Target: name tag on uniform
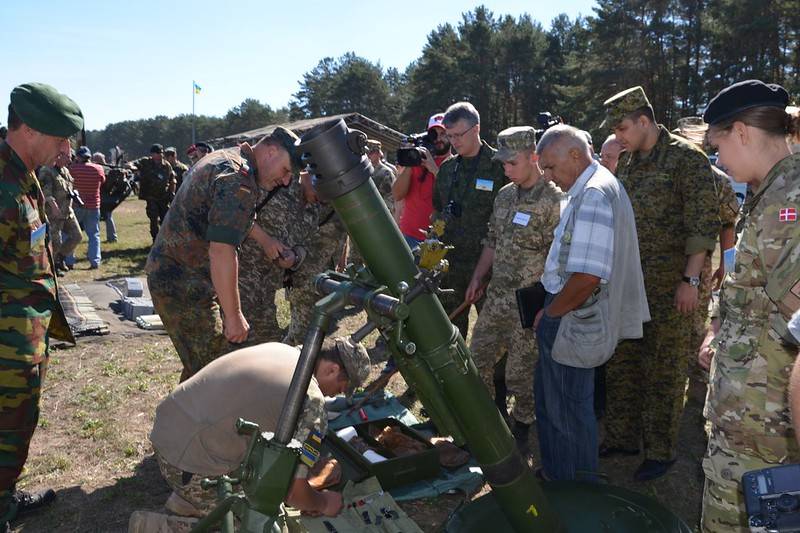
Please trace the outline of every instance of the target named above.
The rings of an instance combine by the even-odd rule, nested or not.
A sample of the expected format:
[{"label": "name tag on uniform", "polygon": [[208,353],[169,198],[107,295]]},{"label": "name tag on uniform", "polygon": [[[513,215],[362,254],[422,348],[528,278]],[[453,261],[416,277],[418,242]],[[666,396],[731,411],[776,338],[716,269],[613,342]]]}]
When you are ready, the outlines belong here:
[{"label": "name tag on uniform", "polygon": [[47,227],[46,223],[40,226],[31,232],[30,242],[30,246],[32,250],[36,250],[40,248],[44,245],[46,233],[46,227]]},{"label": "name tag on uniform", "polygon": [[480,179],[476,179],[475,189],[483,191],[491,192],[493,190],[494,182],[491,180],[478,178]]},{"label": "name tag on uniform", "polygon": [[514,217],[512,221],[515,224],[522,226],[527,226],[530,220],[531,215],[523,212],[516,212]]}]

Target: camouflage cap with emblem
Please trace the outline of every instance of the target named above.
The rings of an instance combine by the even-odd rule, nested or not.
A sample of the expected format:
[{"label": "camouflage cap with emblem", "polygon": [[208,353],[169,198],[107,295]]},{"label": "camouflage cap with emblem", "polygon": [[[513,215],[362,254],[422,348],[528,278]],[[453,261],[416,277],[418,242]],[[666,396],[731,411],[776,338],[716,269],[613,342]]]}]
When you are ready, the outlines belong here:
[{"label": "camouflage cap with emblem", "polygon": [[53,86],[36,82],[19,85],[11,91],[9,107],[21,120],[24,124],[41,133],[57,137],[69,137],[82,129],[84,125],[84,118],[78,105],[66,95],[59,93]]},{"label": "camouflage cap with emblem", "polygon": [[347,373],[349,382],[346,392],[348,396],[352,395],[353,391],[365,381],[369,375],[370,365],[370,360],[366,348],[360,343],[355,343],[350,338],[338,337],[334,339],[337,350]]},{"label": "camouflage cap with emblem", "polygon": [[382,149],[382,145],[380,141],[372,139],[368,139],[366,143],[367,149],[367,153],[371,153],[376,151],[380,151]]},{"label": "camouflage cap with emblem", "polygon": [[535,128],[528,126],[518,126],[505,129],[498,134],[497,141],[497,152],[494,154],[493,159],[503,161],[507,161],[514,158],[519,152],[527,150],[535,150],[536,144],[536,139]]},{"label": "camouflage cap with emblem", "polygon": [[604,105],[606,113],[605,119],[599,127],[613,130],[625,117],[637,110],[646,107],[652,110],[652,106],[647,98],[646,94],[641,86],[637,86],[625,90],[616,94],[605,101]]},{"label": "camouflage cap with emblem", "polygon": [[296,143],[299,143],[299,138],[291,131],[283,127],[279,126],[268,136],[273,140],[279,143],[289,154],[293,173],[296,174],[303,168],[300,155],[296,150]]}]

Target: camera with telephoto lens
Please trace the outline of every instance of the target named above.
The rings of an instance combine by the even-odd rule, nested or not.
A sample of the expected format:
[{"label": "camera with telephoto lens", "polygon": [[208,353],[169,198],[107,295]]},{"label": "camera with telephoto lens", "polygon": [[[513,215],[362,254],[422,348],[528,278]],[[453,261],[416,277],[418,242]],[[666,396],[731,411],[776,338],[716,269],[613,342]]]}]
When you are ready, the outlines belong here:
[{"label": "camera with telephoto lens", "polygon": [[750,531],[754,533],[783,533],[800,532],[800,464],[790,464],[747,472],[742,477],[741,484],[745,499],[746,510]]},{"label": "camera with telephoto lens", "polygon": [[540,140],[543,134],[550,128],[556,125],[564,123],[560,116],[554,116],[549,112],[540,112],[537,116],[537,127],[535,128],[536,142]]},{"label": "camera with telephoto lens", "polygon": [[431,150],[433,144],[427,132],[412,134],[407,137],[405,142],[413,146],[398,149],[396,154],[397,160],[397,164],[401,166],[408,167],[421,166],[424,158],[424,152],[421,147]]}]

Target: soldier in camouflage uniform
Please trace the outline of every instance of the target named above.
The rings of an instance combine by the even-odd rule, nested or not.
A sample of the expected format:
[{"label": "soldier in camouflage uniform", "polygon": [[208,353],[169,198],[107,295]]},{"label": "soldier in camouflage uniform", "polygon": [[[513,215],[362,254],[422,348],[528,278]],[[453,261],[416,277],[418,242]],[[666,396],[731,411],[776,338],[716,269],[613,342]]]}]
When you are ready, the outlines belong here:
[{"label": "soldier in camouflage uniform", "polygon": [[0,531],[10,531],[9,523],[17,514],[51,502],[56,496],[52,489],[36,495],[15,491],[15,484],[27,458],[30,441],[38,422],[40,393],[48,362],[49,338],[75,342],[58,299],[56,278],[45,211],[45,199],[34,172],[35,167],[51,164],[59,154],[69,155],[70,146],[68,138],[83,127],[83,116],[77,104],[46,84],[30,83],[14,87],[10,97],[7,140],[0,142],[0,381],[3,385],[0,393]]},{"label": "soldier in camouflage uniform", "polygon": [[645,286],[652,320],[644,325],[644,337],[639,340],[625,340],[620,343],[615,355],[607,364],[607,409],[605,442],[600,451],[601,457],[616,453],[637,454],[642,439],[646,458],[634,474],[635,480],[644,481],[662,476],[675,462],[679,420],[683,409],[688,372],[688,357],[692,315],[698,304],[698,288],[703,261],[715,249],[715,238],[719,230],[719,202],[714,190],[710,163],[703,152],[655,122],[653,110],[641,87],[634,87],[612,97],[605,102],[606,112],[605,126],[612,129],[625,150],[620,156],[616,175],[627,191],[635,214]]},{"label": "soldier in camouflage uniform", "polygon": [[176,184],[176,191],[179,189],[183,181],[183,177],[189,167],[177,159],[177,152],[175,147],[167,147],[164,151],[164,157],[171,167],[175,174]]},{"label": "soldier in camouflage uniform", "polygon": [[[515,397],[512,431],[522,454],[528,451],[528,430],[534,419],[533,392],[533,370],[538,354],[533,332],[524,330],[516,319],[517,313],[515,290],[535,283],[541,276],[553,236],[553,232],[559,221],[560,203],[564,196],[554,184],[543,179],[536,162],[534,128],[525,126],[506,129],[498,135],[495,159],[503,162],[506,174],[512,182],[501,188],[496,198],[482,253],[467,291],[467,299],[474,302],[481,296],[483,279],[491,272],[491,280],[486,291],[486,301],[475,325],[470,347],[474,362],[487,388],[492,392],[496,364],[506,353],[505,380],[508,389]],[[504,415],[506,397],[495,398]]]},{"label": "soldier in camouflage uniform", "polygon": [[385,203],[390,213],[394,215],[394,200],[392,194],[392,187],[396,178],[396,171],[391,168],[384,162],[381,143],[374,140],[368,140],[367,143],[368,148],[367,155],[372,165],[373,169],[372,179]]},{"label": "soldier in camouflage uniform", "polygon": [[[453,312],[465,299],[466,291],[482,249],[482,242],[486,235],[494,201],[499,191],[508,181],[505,177],[501,163],[492,159],[496,151],[480,138],[480,117],[476,109],[466,101],[451,105],[444,116],[443,123],[452,147],[459,155],[442,163],[436,178],[433,194],[434,218],[443,218],[446,222],[445,232],[441,239],[445,243],[456,247],[447,255],[451,267],[444,280],[443,287],[454,289],[454,293],[439,296],[447,313]],[[468,331],[469,312],[464,312],[453,321],[466,340]],[[480,310],[482,303],[478,302],[475,306]]]},{"label": "soldier in camouflage uniform", "polygon": [[307,248],[308,254],[301,268],[291,276],[291,288],[286,292],[290,305],[291,321],[286,335],[283,342],[295,345],[303,342],[313,314],[313,306],[320,298],[314,286],[314,280],[318,274],[333,268],[340,269],[343,265],[341,260],[348,237],[345,227],[335,210],[328,204],[316,203],[318,214],[317,230],[312,234]]},{"label": "soldier in camouflage uniform", "polygon": [[[796,439],[798,418],[793,428],[788,395],[800,392],[788,389],[791,372],[799,372],[798,339],[791,333],[787,323],[800,307],[800,262],[796,259],[800,245],[800,154],[791,155],[785,135],[800,131],[800,116],[789,117],[784,110],[788,100],[788,92],[776,85],[767,85],[757,80],[748,80],[729,87],[712,99],[703,117],[709,125],[709,142],[718,147],[720,161],[738,180],[751,183],[757,191],[744,214],[744,227],[736,246],[735,267],[725,278],[720,299],[720,319],[714,320],[707,339],[714,339],[700,350],[700,364],[707,365],[711,357],[709,387],[704,414],[710,423],[708,450],[703,465],[706,480],[703,501],[702,530],[708,532],[749,532],[740,480],[744,472],[782,464],[800,462],[800,448]],[[763,157],[758,167],[752,164]]]},{"label": "soldier in camouflage uniform", "polygon": [[81,230],[72,208],[72,198],[73,180],[66,166],[69,161],[69,154],[59,154],[54,165],[47,165],[40,167],[38,177],[46,203],[45,208],[50,226],[50,233],[56,271],[67,271],[63,260],[72,254],[82,239]]},{"label": "soldier in camouflage uniform", "polygon": [[300,163],[293,155],[296,136],[286,129],[277,128],[273,133],[263,138],[253,147],[246,143],[238,147],[218,151],[206,157],[189,171],[186,184],[178,192],[151,249],[146,266],[149,287],[155,309],[160,316],[183,363],[182,379],[188,378],[214,359],[231,350],[247,339],[249,326],[241,311],[238,287],[237,262],[237,249],[247,237],[254,239],[260,244],[269,260],[277,259],[284,251],[284,247],[265,233],[254,221],[256,209],[263,190],[269,191],[280,184],[287,185],[293,172],[297,172]]},{"label": "soldier in camouflage uniform", "polygon": [[171,166],[163,157],[163,147],[159,144],[154,144],[149,151],[151,155],[131,162],[131,166],[138,173],[139,189],[139,198],[146,201],[146,213],[150,222],[150,233],[154,242],[176,191],[176,175]]},{"label": "soldier in camouflage uniform", "polygon": [[[218,503],[215,489],[202,489],[200,482],[205,477],[228,475],[238,467],[244,458],[250,438],[236,433],[235,422],[240,417],[259,424],[261,431],[274,431],[298,361],[299,349],[279,343],[267,343],[235,351],[213,362],[191,379],[183,383],[158,406],[150,438],[163,476],[174,492],[165,505],[167,509],[179,515],[202,516]],[[307,485],[307,473],[319,457],[320,444],[327,430],[327,420],[324,397],[352,391],[368,377],[370,364],[366,349],[361,345],[341,337],[324,341],[293,438],[304,445],[291,490],[300,496],[286,502],[299,510],[315,511],[331,516],[338,514],[342,502],[340,493],[326,491],[316,492]]]},{"label": "soldier in camouflage uniform", "polygon": [[261,247],[249,239],[242,244],[239,263],[240,267],[239,282],[242,310],[251,327],[251,333],[247,344],[256,344],[273,341],[280,341],[284,336],[284,332],[280,330],[277,318],[276,293],[284,287],[285,276],[290,276],[300,268],[308,253],[307,244],[317,226],[317,208],[306,203],[299,180],[294,177],[288,187],[281,187],[271,191],[272,197],[263,198],[261,208],[257,211],[256,222],[269,236],[283,244],[294,259],[292,264],[287,270],[266,258]]}]

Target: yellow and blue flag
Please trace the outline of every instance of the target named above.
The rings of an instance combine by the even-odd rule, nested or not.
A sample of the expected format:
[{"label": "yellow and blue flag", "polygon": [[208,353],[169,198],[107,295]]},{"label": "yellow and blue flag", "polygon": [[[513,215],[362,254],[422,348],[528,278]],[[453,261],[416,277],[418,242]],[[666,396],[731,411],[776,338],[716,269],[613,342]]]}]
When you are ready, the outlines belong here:
[{"label": "yellow and blue flag", "polygon": [[193,86],[194,94],[199,94],[202,90],[202,88],[195,82],[193,82]]}]

